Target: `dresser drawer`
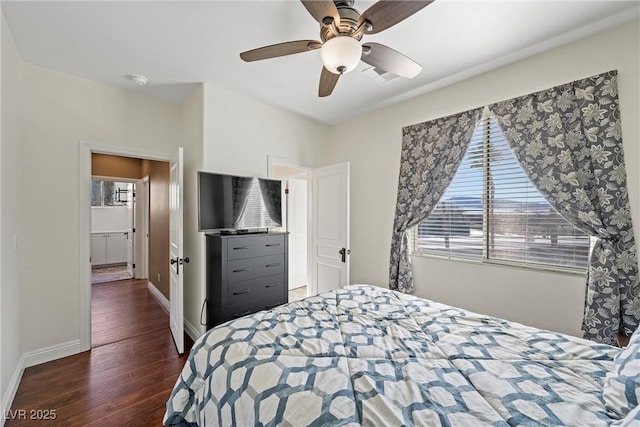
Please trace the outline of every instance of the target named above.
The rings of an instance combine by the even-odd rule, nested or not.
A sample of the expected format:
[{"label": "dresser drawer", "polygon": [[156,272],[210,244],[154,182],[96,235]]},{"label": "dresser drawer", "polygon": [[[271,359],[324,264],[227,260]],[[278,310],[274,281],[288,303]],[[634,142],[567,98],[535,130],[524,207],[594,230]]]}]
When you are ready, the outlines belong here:
[{"label": "dresser drawer", "polygon": [[227,303],[230,305],[236,305],[240,304],[247,306],[254,304],[260,308],[260,304],[273,299],[280,300],[284,295],[286,291],[285,286],[286,286],[284,273],[271,276],[230,283],[228,286],[227,293]]},{"label": "dresser drawer", "polygon": [[222,321],[226,321],[238,318],[264,310],[268,310],[274,308],[287,302],[284,296],[280,295],[268,295],[263,298],[248,303],[230,304],[223,309],[223,317]]},{"label": "dresser drawer", "polygon": [[233,238],[227,240],[227,260],[233,260],[278,254],[284,254],[285,240],[285,235],[258,235],[256,236],[248,236]]},{"label": "dresser drawer", "polygon": [[285,263],[284,254],[275,255],[229,261],[227,264],[227,279],[229,283],[278,274],[284,273],[284,269]]}]

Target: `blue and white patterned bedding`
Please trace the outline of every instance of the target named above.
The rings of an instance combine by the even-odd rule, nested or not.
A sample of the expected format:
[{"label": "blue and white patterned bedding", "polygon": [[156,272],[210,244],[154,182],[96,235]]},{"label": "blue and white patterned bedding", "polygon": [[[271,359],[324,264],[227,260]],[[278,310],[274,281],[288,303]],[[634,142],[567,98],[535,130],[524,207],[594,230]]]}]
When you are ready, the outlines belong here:
[{"label": "blue and white patterned bedding", "polygon": [[374,286],[356,285],[291,303],[221,325],[209,331],[197,341],[167,403],[164,425],[237,426],[272,425],[295,426],[313,425],[386,426],[414,425],[493,426],[525,425],[604,426],[612,422],[604,406],[602,392],[605,374],[613,368],[612,360],[619,349],[474,313]]}]

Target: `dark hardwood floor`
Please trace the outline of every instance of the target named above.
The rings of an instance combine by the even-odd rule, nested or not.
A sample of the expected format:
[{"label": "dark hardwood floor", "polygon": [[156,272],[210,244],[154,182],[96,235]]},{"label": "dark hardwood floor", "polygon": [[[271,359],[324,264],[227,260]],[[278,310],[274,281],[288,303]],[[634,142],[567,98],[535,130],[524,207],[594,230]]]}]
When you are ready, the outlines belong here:
[{"label": "dark hardwood floor", "polygon": [[[169,328],[168,315],[148,291],[146,280],[127,280],[116,282],[92,285],[92,332],[93,350],[29,368],[25,370],[5,426],[90,426],[160,426],[170,392],[181,371],[193,342],[185,335],[185,354],[178,356]],[[55,420],[41,420],[47,415],[55,414]]]}]

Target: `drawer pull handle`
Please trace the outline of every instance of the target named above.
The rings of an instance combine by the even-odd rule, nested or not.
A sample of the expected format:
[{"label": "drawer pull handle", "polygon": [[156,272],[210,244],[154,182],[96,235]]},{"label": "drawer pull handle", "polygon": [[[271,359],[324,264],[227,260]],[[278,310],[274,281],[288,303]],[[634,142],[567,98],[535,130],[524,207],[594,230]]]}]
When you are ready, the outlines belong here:
[{"label": "drawer pull handle", "polygon": [[265,309],[271,309],[280,305],[282,304],[278,303],[275,303],[277,304],[273,304],[267,305],[266,304]]},{"label": "drawer pull handle", "polygon": [[277,287],[281,284],[278,283],[272,283],[274,284],[269,284],[264,287],[269,288]]},{"label": "drawer pull handle", "polygon": [[237,269],[233,270],[233,273],[244,272],[252,271],[251,270],[251,268],[240,268],[242,269]]},{"label": "drawer pull handle", "polygon": [[271,247],[280,246],[280,243],[273,243],[271,244],[267,244],[264,246],[268,247]]},{"label": "drawer pull handle", "polygon": [[264,266],[267,268],[276,267],[280,265],[282,263],[275,263],[273,264],[268,264]]},{"label": "drawer pull handle", "polygon": [[232,295],[238,295],[250,293],[252,291],[249,289],[248,289],[241,291],[233,292]]},{"label": "drawer pull handle", "polygon": [[249,311],[245,311],[245,312],[234,315],[233,316],[234,319],[245,316],[251,314],[251,311],[247,310]]},{"label": "drawer pull handle", "polygon": [[248,246],[244,246],[242,247],[233,247],[233,250],[247,250],[252,248]]}]

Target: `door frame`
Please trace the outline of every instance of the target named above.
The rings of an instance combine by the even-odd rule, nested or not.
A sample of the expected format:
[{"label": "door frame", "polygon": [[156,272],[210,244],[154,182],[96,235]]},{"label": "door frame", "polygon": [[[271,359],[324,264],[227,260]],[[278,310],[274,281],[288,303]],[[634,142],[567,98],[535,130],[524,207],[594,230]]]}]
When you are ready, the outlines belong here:
[{"label": "door frame", "polygon": [[140,264],[139,275],[140,278],[149,278],[148,246],[149,240],[149,212],[150,190],[149,176],[147,175],[138,181],[136,185],[136,193],[140,196],[136,198],[136,214],[140,230],[139,237],[135,243],[139,243],[135,249],[134,259],[139,259],[143,261]]},{"label": "door frame", "polygon": [[79,141],[79,252],[79,294],[79,326],[80,352],[91,350],[91,298],[92,294],[91,279],[90,246],[91,224],[91,184],[92,174],[91,157],[92,153],[104,154],[167,162],[174,160],[172,155],[147,151],[132,150],[126,147],[97,144],[87,141]]},{"label": "door frame", "polygon": [[[268,162],[268,177],[273,177],[274,171],[274,166],[280,166],[289,167],[306,171],[307,191],[307,296],[316,294],[312,287],[311,279],[312,280],[312,231],[313,220],[312,203],[312,178],[313,168],[312,168],[294,160],[273,156],[267,156]],[[289,214],[287,210],[287,218]]]}]

